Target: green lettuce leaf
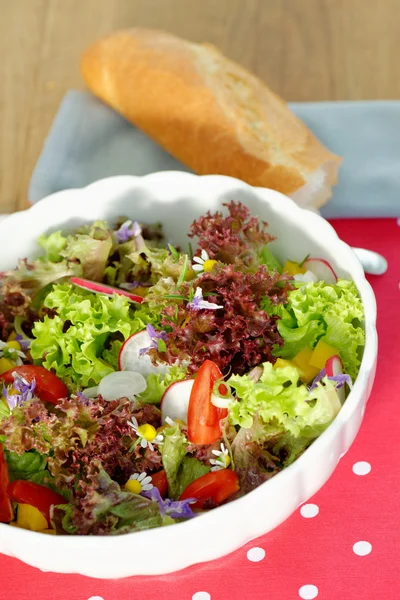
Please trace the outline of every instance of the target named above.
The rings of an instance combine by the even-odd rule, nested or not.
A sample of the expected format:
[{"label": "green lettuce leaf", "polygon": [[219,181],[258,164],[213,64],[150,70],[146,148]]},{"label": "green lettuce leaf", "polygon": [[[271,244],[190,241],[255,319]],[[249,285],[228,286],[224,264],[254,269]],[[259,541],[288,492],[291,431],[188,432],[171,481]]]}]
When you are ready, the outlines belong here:
[{"label": "green lettuce leaf", "polygon": [[355,379],[358,373],[362,352],[365,342],[365,334],[362,326],[364,318],[362,303],[354,283],[346,280],[339,280],[336,285],[329,285],[321,281],[304,285],[297,289],[289,292],[289,301],[284,311],[279,314],[281,319],[278,323],[278,329],[285,343],[283,348],[275,348],[274,355],[292,359],[302,347],[308,346],[313,348],[320,339],[337,348],[344,365],[345,372]]},{"label": "green lettuce leaf", "polygon": [[175,425],[167,428],[163,431],[164,437],[164,442],[162,448],[162,460],[164,469],[167,477],[169,497],[174,499],[178,497],[179,488],[178,481],[178,473],[185,455],[186,455],[188,442],[186,437],[180,429],[179,425]]},{"label": "green lettuce leaf", "polygon": [[179,366],[172,366],[166,374],[157,374],[153,373],[146,377],[147,385],[146,390],[136,397],[142,404],[159,404],[164,393],[168,386],[175,382],[183,380],[187,377],[187,369]]},{"label": "green lettuce leaf", "polygon": [[32,298],[43,288],[50,284],[67,277],[82,275],[82,270],[80,265],[75,263],[70,263],[65,260],[56,263],[40,258],[30,263],[24,260],[19,261],[16,269],[6,272],[2,277],[1,281],[3,290],[10,286],[19,285],[24,292]]},{"label": "green lettuce leaf", "polygon": [[46,469],[47,463],[47,457],[35,451],[24,452],[22,455],[9,451],[5,448],[5,457],[7,462],[11,481],[18,479],[29,480],[42,485],[49,473]]},{"label": "green lettuce leaf", "polygon": [[131,335],[143,329],[143,320],[144,314],[150,323],[152,319],[149,308],[140,308],[140,318],[136,316],[135,309],[125,296],[114,295],[111,299],[104,295],[91,293],[68,284],[58,284],[45,298],[44,305],[57,313],[52,319],[47,316],[41,321],[35,322],[32,332],[34,338],[30,349],[32,357],[36,360],[41,360],[43,365],[50,370],[54,370],[56,374],[73,387],[86,387],[98,384],[104,376],[114,371],[117,365],[117,354],[119,346],[114,339],[126,339]]},{"label": "green lettuce leaf", "polygon": [[275,269],[278,273],[282,273],[282,266],[274,255],[266,244],[262,249],[260,253],[260,262],[266,265],[269,271],[274,271]]},{"label": "green lettuce leaf", "polygon": [[93,281],[102,281],[107,262],[113,245],[112,234],[106,222],[97,221],[92,225],[86,226],[74,235],[68,237],[65,246],[60,253],[60,255],[72,262],[78,262],[82,268],[83,276]]},{"label": "green lettuce leaf", "polygon": [[178,471],[176,481],[176,498],[179,498],[183,491],[194,481],[210,471],[210,467],[193,457],[186,455],[183,459]]},{"label": "green lettuce leaf", "polygon": [[45,259],[51,262],[59,262],[62,260],[61,251],[64,249],[67,242],[67,238],[62,235],[61,231],[57,231],[46,236],[44,233],[39,237],[37,241],[38,245],[44,249],[45,253]]},{"label": "green lettuce leaf", "polygon": [[[263,363],[263,375],[256,383],[246,375],[242,376],[234,375],[229,378],[228,383],[236,392],[237,400],[233,401],[229,408],[229,420],[232,425],[238,425],[248,430],[253,426],[254,420],[258,416],[265,425],[272,423],[284,432],[288,432],[295,436],[299,436],[306,428],[317,428],[320,432],[320,427],[325,428],[333,419],[335,415],[328,399],[320,391],[322,383],[309,393],[305,385],[299,385],[299,377],[297,369],[290,367],[275,370],[271,363]],[[326,386],[333,387],[331,382],[325,381]]]}]

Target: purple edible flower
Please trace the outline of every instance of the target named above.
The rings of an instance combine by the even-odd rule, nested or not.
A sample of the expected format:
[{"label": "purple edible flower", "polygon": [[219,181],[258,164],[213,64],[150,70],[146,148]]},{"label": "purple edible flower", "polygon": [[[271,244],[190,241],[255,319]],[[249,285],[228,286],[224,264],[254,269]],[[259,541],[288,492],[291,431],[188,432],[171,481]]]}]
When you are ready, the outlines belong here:
[{"label": "purple edible flower", "polygon": [[139,357],[140,357],[148,353],[149,350],[154,348],[154,349],[158,350],[159,339],[160,340],[166,341],[167,335],[165,331],[156,331],[154,327],[150,323],[146,327],[147,332],[151,340],[151,343],[149,347],[143,348],[139,351]]},{"label": "purple edible flower", "polygon": [[154,486],[151,490],[141,493],[141,495],[158,503],[160,511],[162,517],[168,516],[174,519],[191,518],[197,516],[192,511],[189,505],[197,500],[193,498],[175,501],[170,499],[163,500],[158,489]]},{"label": "purple edible flower", "polygon": [[[352,386],[352,380],[349,374],[339,374],[334,376],[327,376],[328,380],[335,382],[338,389],[342,387],[346,384],[351,388]],[[322,369],[315,378],[309,388],[310,391],[316,388],[318,383],[326,376],[326,370]]]},{"label": "purple edible flower", "polygon": [[124,222],[116,232],[117,242],[122,243],[126,242],[133,237],[137,237],[141,235],[142,231],[141,227],[137,221],[132,222],[131,220],[126,220],[128,221]]},{"label": "purple edible flower", "polygon": [[211,303],[203,299],[202,290],[199,286],[198,288],[197,286],[195,294],[192,300],[187,304],[187,308],[194,310],[199,310],[203,309],[216,310],[221,309],[224,307],[215,303]]},{"label": "purple edible flower", "polygon": [[25,352],[29,349],[30,345],[30,340],[24,339],[22,335],[21,334],[17,334],[15,339],[20,345],[22,350]]},{"label": "purple edible flower", "polygon": [[3,386],[3,392],[2,392],[11,411],[15,408],[20,406],[33,398],[36,385],[36,381],[34,378],[30,384],[22,377],[15,372],[13,372],[13,376],[14,380],[12,387],[19,393],[15,394],[10,394],[5,386]]}]

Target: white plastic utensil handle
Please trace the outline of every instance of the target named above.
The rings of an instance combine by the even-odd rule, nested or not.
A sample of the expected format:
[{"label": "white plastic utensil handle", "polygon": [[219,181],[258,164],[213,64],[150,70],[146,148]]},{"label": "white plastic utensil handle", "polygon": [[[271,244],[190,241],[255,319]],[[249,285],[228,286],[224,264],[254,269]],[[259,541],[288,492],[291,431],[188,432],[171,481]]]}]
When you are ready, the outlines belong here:
[{"label": "white plastic utensil handle", "polygon": [[388,265],[387,260],[381,255],[373,251],[361,248],[353,248],[352,249],[355,254],[360,261],[364,269],[367,274],[378,275],[382,275],[387,271]]}]

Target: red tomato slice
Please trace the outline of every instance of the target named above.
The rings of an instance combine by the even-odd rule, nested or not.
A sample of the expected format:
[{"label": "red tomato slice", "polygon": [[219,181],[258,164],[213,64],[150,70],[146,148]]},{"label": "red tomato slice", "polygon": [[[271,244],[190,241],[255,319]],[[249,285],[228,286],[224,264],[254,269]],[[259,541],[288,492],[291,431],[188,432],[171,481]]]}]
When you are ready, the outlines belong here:
[{"label": "red tomato slice", "polygon": [[41,366],[29,365],[25,365],[23,366],[17,366],[0,375],[0,379],[10,384],[14,382],[13,373],[15,372],[30,383],[35,379],[36,381],[36,387],[35,394],[42,400],[56,405],[61,398],[68,397],[68,390],[65,384],[55,374]]},{"label": "red tomato slice", "polygon": [[215,407],[211,402],[211,398],[214,386],[217,381],[222,378],[222,374],[217,365],[210,360],[206,360],[202,365],[199,370],[194,381],[189,401],[188,414],[188,437],[191,442],[197,444],[212,444],[221,437],[221,431],[219,423],[221,419],[227,416],[227,410]]},{"label": "red tomato slice", "polygon": [[202,476],[194,481],[184,490],[179,499],[183,500],[191,498],[195,498],[199,501],[192,505],[193,508],[202,508],[204,504],[207,500],[211,500],[218,505],[225,501],[225,500],[240,489],[237,472],[227,469],[217,471],[212,471]]},{"label": "red tomato slice", "polygon": [[168,488],[168,483],[165,471],[163,470],[162,470],[158,472],[151,475],[152,479],[152,483],[154,487],[156,487],[159,491],[162,498],[164,499],[167,494]]},{"label": "red tomato slice", "polygon": [[13,520],[13,516],[14,516],[11,502],[9,497],[7,493],[7,489],[9,484],[9,479],[8,466],[4,454],[4,450],[2,445],[0,442],[0,522],[4,522],[7,523]]},{"label": "red tomato slice", "polygon": [[47,520],[50,525],[50,507],[53,505],[65,504],[66,502],[64,497],[52,490],[44,486],[25,480],[16,480],[8,485],[7,492],[11,499],[18,503],[31,505],[38,509]]}]

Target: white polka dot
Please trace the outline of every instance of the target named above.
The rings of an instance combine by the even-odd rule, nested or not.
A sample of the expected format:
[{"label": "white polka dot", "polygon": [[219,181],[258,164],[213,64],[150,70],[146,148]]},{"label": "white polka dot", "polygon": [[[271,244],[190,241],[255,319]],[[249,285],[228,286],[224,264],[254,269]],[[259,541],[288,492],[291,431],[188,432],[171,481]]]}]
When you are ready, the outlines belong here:
[{"label": "white polka dot", "polygon": [[252,547],[254,548],[250,548],[247,552],[247,557],[249,561],[254,562],[259,562],[265,558],[265,554],[266,554],[264,549],[259,547]]},{"label": "white polka dot", "polygon": [[371,551],[372,550],[372,546],[369,542],[365,541],[358,541],[360,542],[356,542],[353,546],[353,552],[359,556],[364,556],[368,555]]},{"label": "white polka dot", "polygon": [[99,596],[93,596],[88,599],[89,600],[104,600],[103,597]]},{"label": "white polka dot", "polygon": [[319,507],[315,504],[309,503],[311,504],[306,504],[301,507],[300,510],[301,515],[305,518],[312,518],[318,515],[319,511]]},{"label": "white polka dot", "polygon": [[355,474],[360,476],[367,475],[371,470],[371,464],[365,461],[359,461],[353,465],[352,469]]},{"label": "white polka dot", "polygon": [[211,600],[211,596],[208,592],[200,591],[198,592],[197,592],[192,596],[192,600]]},{"label": "white polka dot", "polygon": [[307,585],[303,585],[299,590],[299,596],[304,600],[311,600],[315,599],[318,595],[318,588],[314,585],[309,584]]}]

